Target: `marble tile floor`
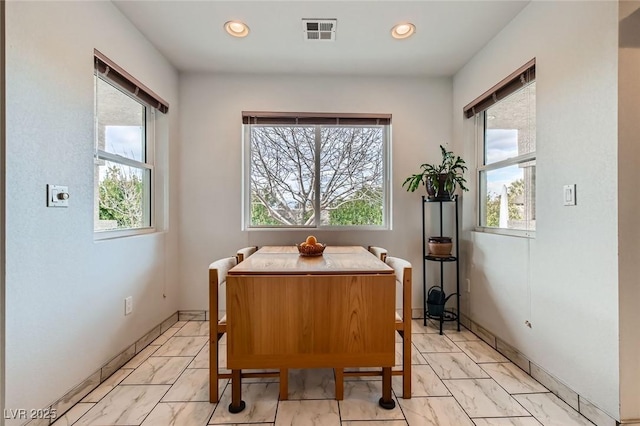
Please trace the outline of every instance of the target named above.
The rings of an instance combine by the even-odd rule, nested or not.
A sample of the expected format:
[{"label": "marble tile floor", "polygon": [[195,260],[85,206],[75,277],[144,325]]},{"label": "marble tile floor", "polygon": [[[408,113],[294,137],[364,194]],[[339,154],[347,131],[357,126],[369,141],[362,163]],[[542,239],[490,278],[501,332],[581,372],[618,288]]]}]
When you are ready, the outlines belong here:
[{"label": "marble tile floor", "polygon": [[[394,398],[397,403],[393,410],[383,410],[377,403],[381,390],[380,377],[349,378],[345,383],[343,401],[334,400],[334,375],[331,369],[291,370],[289,380],[289,401],[278,401],[279,386],[276,379],[245,379],[242,386],[247,408],[239,414],[228,413],[231,387],[226,379],[219,382],[221,400],[219,404],[210,404],[208,392],[208,343],[209,323],[205,321],[180,321],[158,338],[55,422],[55,426],[137,425],[148,426],[264,425],[359,426],[398,426],[403,425],[474,426],[594,425],[568,405],[468,330],[456,331],[453,324],[447,324],[444,335],[440,336],[435,322],[424,327],[421,320],[413,320],[413,344],[412,399],[402,399],[401,376],[393,377]],[[220,368],[226,367],[224,337],[221,342]],[[401,353],[397,350],[397,363]]]}]

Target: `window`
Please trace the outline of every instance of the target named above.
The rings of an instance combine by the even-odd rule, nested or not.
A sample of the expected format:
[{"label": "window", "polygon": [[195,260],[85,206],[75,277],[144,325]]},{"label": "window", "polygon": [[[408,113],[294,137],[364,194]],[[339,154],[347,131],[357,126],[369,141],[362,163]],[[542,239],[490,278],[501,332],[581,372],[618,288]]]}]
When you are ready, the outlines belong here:
[{"label": "window", "polygon": [[468,116],[475,116],[479,145],[478,173],[479,215],[479,226],[485,228],[516,230],[528,236],[528,231],[535,231],[536,132],[536,102],[535,61],[532,61],[494,88],[470,110],[465,109]]},{"label": "window", "polygon": [[94,79],[95,89],[95,202],[94,231],[133,230],[152,229],[154,224],[153,212],[154,152],[154,129],[156,109],[167,112],[168,105],[155,98],[150,91],[102,55],[96,51]]},{"label": "window", "polygon": [[389,149],[390,115],[381,116],[309,114],[285,115],[265,113],[243,113],[245,144],[245,228],[285,228],[304,227],[327,228],[363,227],[371,229],[387,229],[389,225]]}]

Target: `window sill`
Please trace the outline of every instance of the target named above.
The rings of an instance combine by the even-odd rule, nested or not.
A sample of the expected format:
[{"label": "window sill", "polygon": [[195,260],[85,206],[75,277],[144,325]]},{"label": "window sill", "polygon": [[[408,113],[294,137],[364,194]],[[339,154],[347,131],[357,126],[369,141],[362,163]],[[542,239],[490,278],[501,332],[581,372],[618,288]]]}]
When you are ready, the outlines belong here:
[{"label": "window sill", "polygon": [[246,227],[242,230],[251,232],[258,231],[264,231],[293,232],[298,231],[333,232],[350,231],[348,232],[361,231],[388,231],[392,229],[390,227],[368,226],[349,226],[331,227],[327,226],[323,227],[316,227],[312,226],[308,227],[301,226],[297,227]]},{"label": "window sill", "polygon": [[154,227],[148,227],[150,228],[128,229],[120,230],[116,230],[94,231],[94,241],[96,242],[109,240],[129,237],[145,235],[156,233],[157,231]]},{"label": "window sill", "polygon": [[493,234],[506,236],[511,237],[524,238],[535,239],[535,230],[527,230],[511,229],[501,228],[479,227],[474,227],[473,232]]}]

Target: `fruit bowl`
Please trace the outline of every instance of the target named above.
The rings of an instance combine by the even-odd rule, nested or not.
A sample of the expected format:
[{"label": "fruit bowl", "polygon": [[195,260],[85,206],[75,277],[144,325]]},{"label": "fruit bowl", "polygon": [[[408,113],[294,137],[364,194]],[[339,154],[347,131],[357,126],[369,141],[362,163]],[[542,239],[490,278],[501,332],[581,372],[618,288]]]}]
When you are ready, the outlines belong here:
[{"label": "fruit bowl", "polygon": [[305,242],[300,244],[296,244],[296,245],[301,256],[321,256],[326,246],[326,245],[321,243],[309,244]]}]

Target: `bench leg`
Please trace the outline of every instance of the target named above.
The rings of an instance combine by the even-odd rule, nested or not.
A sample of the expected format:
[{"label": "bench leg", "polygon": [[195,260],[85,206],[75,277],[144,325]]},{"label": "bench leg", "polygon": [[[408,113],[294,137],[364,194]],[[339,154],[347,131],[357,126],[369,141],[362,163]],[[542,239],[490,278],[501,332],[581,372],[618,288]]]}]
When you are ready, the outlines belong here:
[{"label": "bench leg", "polygon": [[241,370],[232,370],[232,376],[231,380],[232,388],[232,401],[228,408],[229,412],[234,413],[238,413],[244,410],[246,406],[245,402],[241,398]]},{"label": "bench leg", "polygon": [[379,401],[379,405],[383,408],[389,410],[395,408],[395,402],[391,395],[391,367],[383,367],[382,384],[382,396]]}]

